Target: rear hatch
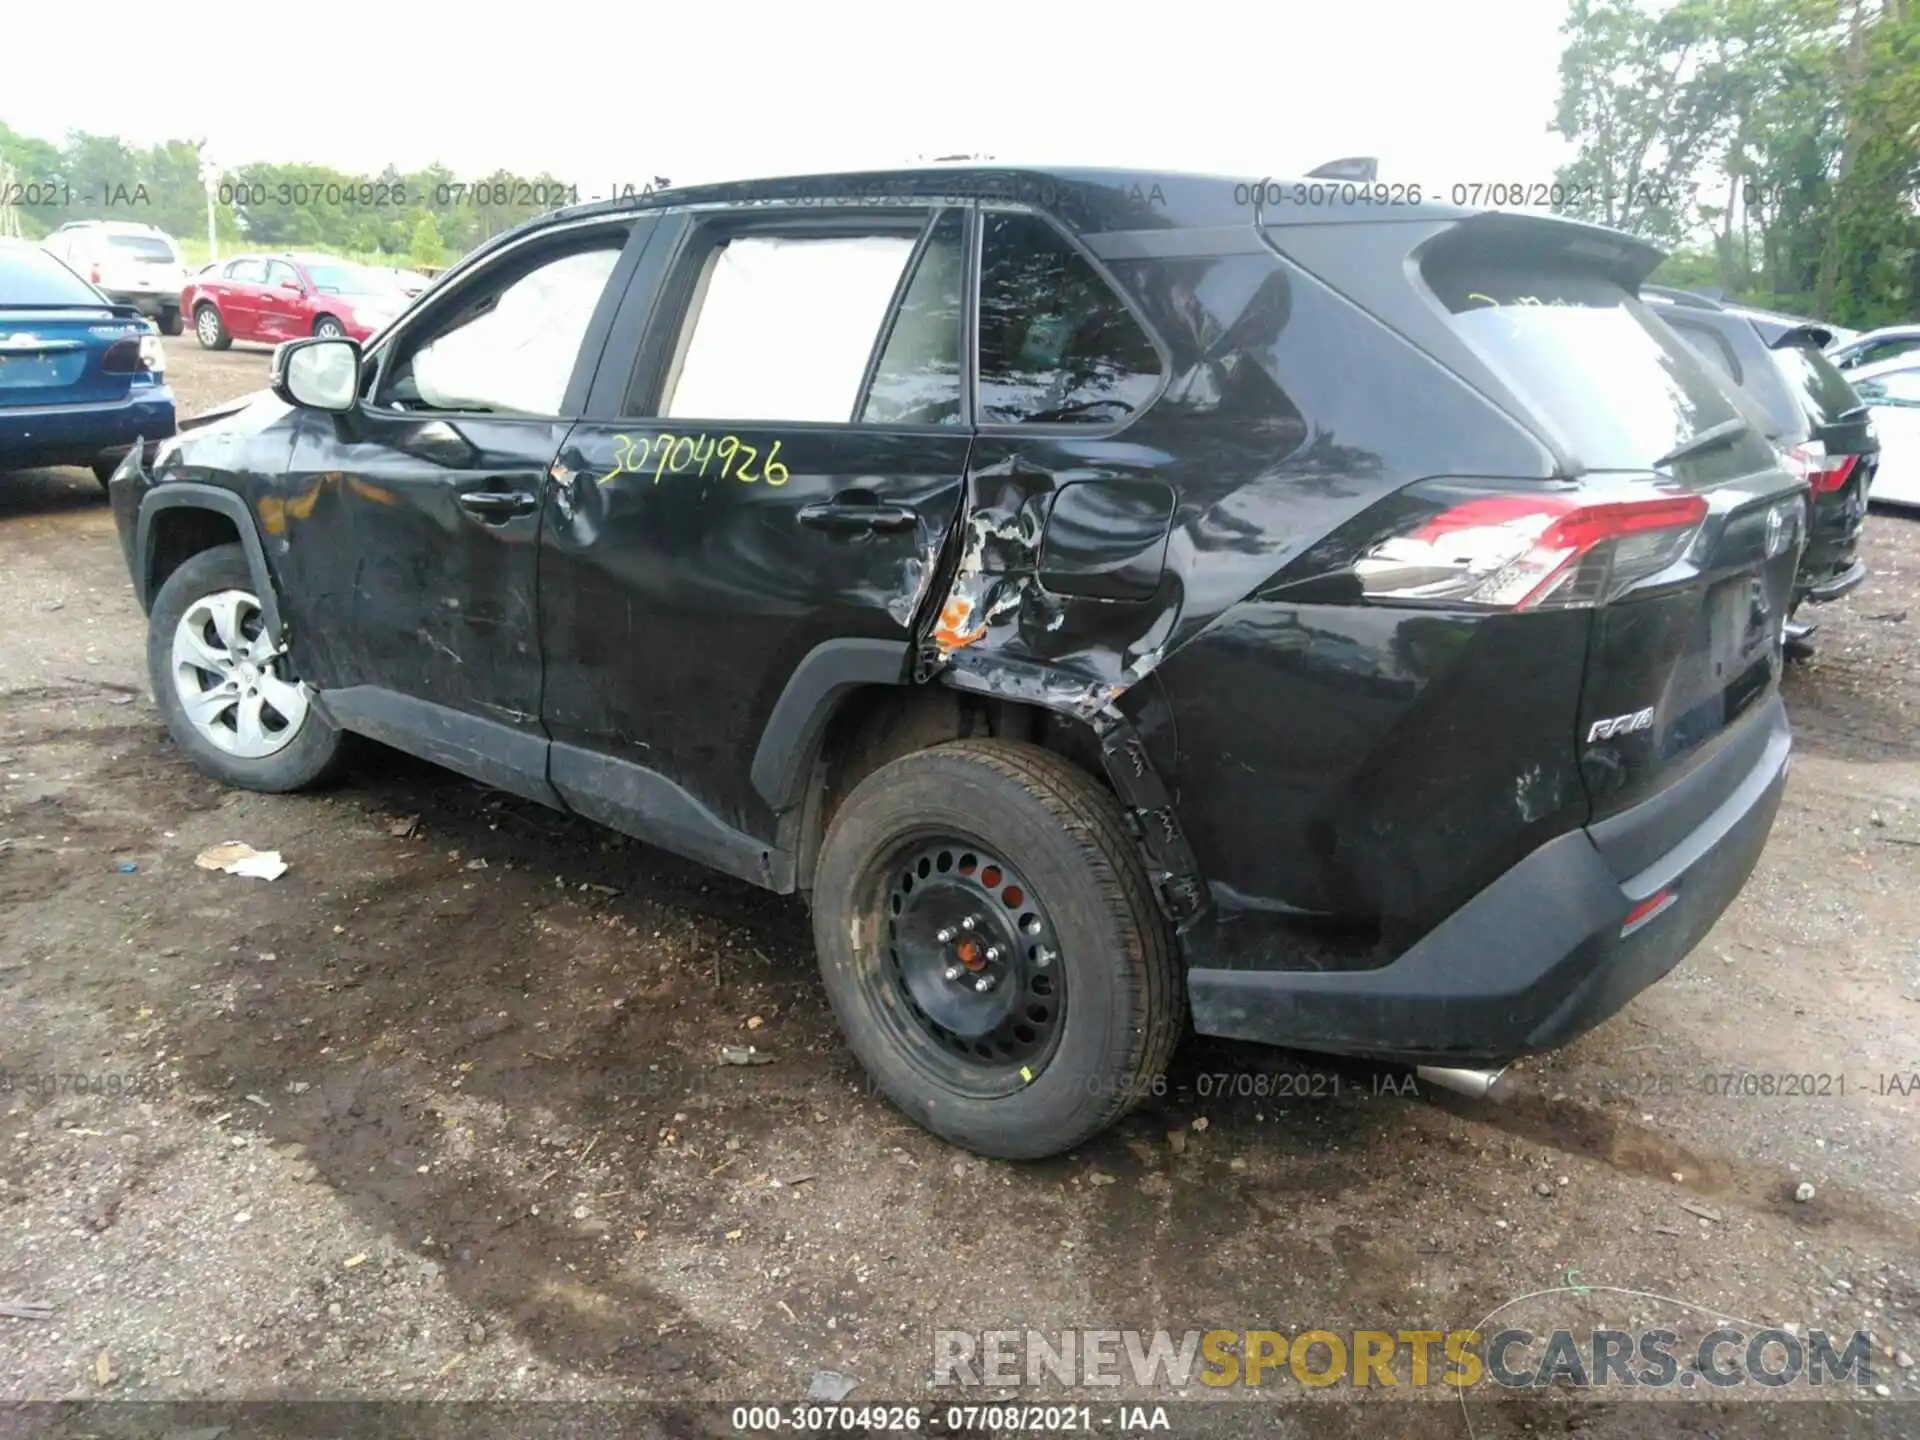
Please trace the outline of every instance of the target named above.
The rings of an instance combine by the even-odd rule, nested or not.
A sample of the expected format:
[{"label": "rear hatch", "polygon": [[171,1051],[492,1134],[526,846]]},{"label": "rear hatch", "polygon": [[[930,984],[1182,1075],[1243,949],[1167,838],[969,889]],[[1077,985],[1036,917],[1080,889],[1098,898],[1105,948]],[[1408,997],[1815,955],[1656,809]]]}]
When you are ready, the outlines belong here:
[{"label": "rear hatch", "polygon": [[[1510,215],[1482,215],[1457,225],[1423,248],[1421,276],[1448,313],[1453,330],[1505,388],[1519,415],[1561,456],[1563,473],[1600,497],[1668,497],[1678,524],[1620,550],[1595,606],[1574,743],[1592,807],[1595,840],[1622,878],[1643,869],[1680,842],[1741,784],[1766,749],[1795,565],[1804,536],[1803,485],[1760,432],[1752,406],[1736,406],[1690,347],[1649,313],[1634,292],[1653,251],[1634,254],[1585,227]],[[1621,825],[1603,823],[1673,787],[1684,787]]]},{"label": "rear hatch", "polygon": [[[1810,485],[1810,528],[1819,568],[1826,573],[1844,569],[1851,561],[1866,520],[1867,498],[1879,461],[1879,445],[1867,406],[1846,378],[1816,346],[1814,333],[1801,329],[1783,334],[1772,346],[1773,357],[1804,416],[1810,438],[1788,452],[1791,465],[1805,475]],[[1823,575],[1804,577],[1817,582]]]},{"label": "rear hatch", "polygon": [[149,333],[145,322],[121,307],[111,306],[52,257],[31,246],[0,245],[0,409],[103,403],[127,397],[133,380],[130,373],[109,373],[102,368],[106,352],[116,340]]}]

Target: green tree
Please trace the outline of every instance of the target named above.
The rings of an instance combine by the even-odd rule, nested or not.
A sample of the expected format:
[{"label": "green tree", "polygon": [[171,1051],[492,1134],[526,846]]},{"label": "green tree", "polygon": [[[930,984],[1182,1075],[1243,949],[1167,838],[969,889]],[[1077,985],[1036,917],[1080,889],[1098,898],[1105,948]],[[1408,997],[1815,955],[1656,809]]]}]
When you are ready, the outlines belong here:
[{"label": "green tree", "polygon": [[1578,153],[1559,176],[1578,196],[1568,212],[1688,250],[1662,268],[1662,276],[1706,283],[1699,257],[1712,256],[1711,275],[1728,295],[1865,326],[1914,315],[1920,295],[1920,0],[1602,0],[1571,0],[1565,25],[1559,103],[1551,128],[1574,142]]},{"label": "green tree", "polygon": [[408,251],[409,259],[416,268],[432,268],[440,266],[444,262],[445,250],[435,215],[425,212],[420,217],[413,231]]}]

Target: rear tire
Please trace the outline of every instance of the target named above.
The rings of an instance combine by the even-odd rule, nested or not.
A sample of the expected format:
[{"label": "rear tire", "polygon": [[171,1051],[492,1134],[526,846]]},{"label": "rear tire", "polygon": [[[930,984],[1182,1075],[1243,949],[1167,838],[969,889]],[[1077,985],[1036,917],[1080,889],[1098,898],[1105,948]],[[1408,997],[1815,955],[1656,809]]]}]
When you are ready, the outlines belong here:
[{"label": "rear tire", "polygon": [[943,1138],[986,1156],[1029,1160],[1072,1149],[1106,1128],[1147,1095],[1164,1093],[1166,1067],[1184,1027],[1184,993],[1173,940],[1116,802],[1092,777],[1053,753],[1028,744],[979,739],[950,742],[897,759],[865,778],[841,804],[825,840],[814,880],[814,932],[826,991],[849,1043],[879,1088],[912,1119]]},{"label": "rear tire", "polygon": [[154,698],[173,739],[200,769],[233,786],[264,792],[285,792],[309,787],[336,773],[347,757],[346,736],[326,721],[308,688],[293,676],[284,653],[269,654],[252,573],[240,545],[231,543],[196,553],[174,570],[156,596],[149,621],[148,668]]},{"label": "rear tire", "polygon": [[194,314],[196,336],[202,348],[216,351],[229,349],[232,338],[217,308],[213,304],[204,302],[196,307]]},{"label": "rear tire", "polygon": [[179,309],[163,309],[157,324],[162,334],[169,337],[178,336],[183,333],[184,325]]},{"label": "rear tire", "polygon": [[108,487],[112,476],[120,463],[118,459],[112,460],[100,459],[91,462],[90,469],[96,480],[104,490]]}]

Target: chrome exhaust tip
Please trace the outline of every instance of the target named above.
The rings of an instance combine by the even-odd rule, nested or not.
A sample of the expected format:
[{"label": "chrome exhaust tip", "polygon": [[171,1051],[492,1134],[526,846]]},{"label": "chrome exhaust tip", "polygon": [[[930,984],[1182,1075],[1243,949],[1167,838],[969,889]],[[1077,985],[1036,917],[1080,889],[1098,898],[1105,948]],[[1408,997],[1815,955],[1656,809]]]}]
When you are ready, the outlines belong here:
[{"label": "chrome exhaust tip", "polygon": [[1514,1087],[1512,1080],[1503,1083],[1510,1067],[1503,1066],[1496,1070],[1427,1066],[1416,1066],[1414,1073],[1418,1079],[1434,1085],[1472,1098],[1499,1101],[1510,1098]]}]

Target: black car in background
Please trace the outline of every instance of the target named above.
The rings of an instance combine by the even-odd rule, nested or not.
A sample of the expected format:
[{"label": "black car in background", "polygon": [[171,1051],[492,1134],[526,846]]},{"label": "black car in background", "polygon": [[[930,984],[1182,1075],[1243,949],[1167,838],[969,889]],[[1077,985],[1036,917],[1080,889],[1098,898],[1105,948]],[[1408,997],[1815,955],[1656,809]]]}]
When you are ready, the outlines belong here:
[{"label": "black car in background", "polygon": [[1356,198],[1294,203],[1295,187],[1212,176],[966,166],[724,184],[569,208],[502,234],[465,259],[373,341],[297,339],[276,351],[272,394],[199,424],[111,485],[162,716],[184,753],[233,785],[291,791],[332,772],[364,734],[810,903],[823,986],[853,1050],[899,1107],[938,1134],[995,1156],[1036,1157],[1074,1146],[1165,1085],[1167,1059],[1185,1030],[1406,1062],[1447,1076],[1566,1042],[1679,964],[1743,886],[1772,827],[1791,743],[1778,686],[1806,489],[1693,352],[1634,295],[1661,255],[1632,237],[1548,217]]},{"label": "black car in background", "polygon": [[[1828,603],[1855,589],[1867,575],[1857,550],[1880,448],[1865,404],[1820,347],[1831,342],[1832,332],[1818,324],[1728,304],[1691,292],[1645,285],[1641,298],[1724,378],[1732,381],[1765,414],[1764,432],[1809,484],[1809,537],[1796,580],[1793,606]],[[1794,617],[1788,627],[1788,653],[1805,655],[1816,626]]]}]

